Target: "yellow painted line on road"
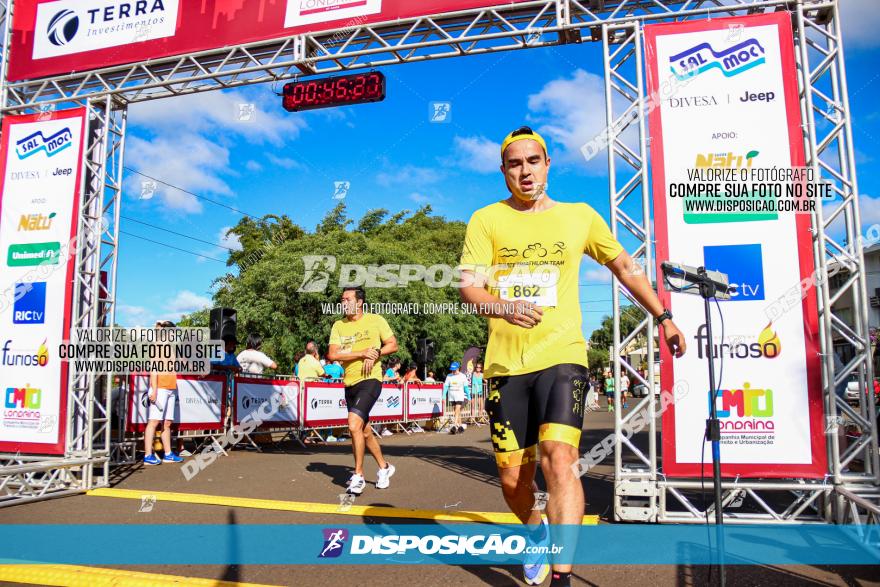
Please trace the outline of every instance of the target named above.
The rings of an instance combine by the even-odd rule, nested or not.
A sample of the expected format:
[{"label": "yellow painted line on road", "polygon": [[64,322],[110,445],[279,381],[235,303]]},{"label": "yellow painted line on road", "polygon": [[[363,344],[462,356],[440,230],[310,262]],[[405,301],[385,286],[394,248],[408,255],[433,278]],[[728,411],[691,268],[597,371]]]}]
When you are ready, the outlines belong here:
[{"label": "yellow painted line on road", "polygon": [[[99,488],[86,492],[91,496],[120,498],[141,500],[144,496],[149,496],[157,501],[263,509],[318,514],[333,514],[364,517],[420,519],[439,521],[495,523],[500,524],[514,524],[520,522],[512,513],[498,512],[411,509],[381,506],[343,505],[224,496],[171,492],[110,488]],[[598,525],[598,515],[585,515],[582,521],[583,525]]]},{"label": "yellow painted line on road", "polygon": [[186,587],[276,587],[270,585],[234,582],[219,580],[140,572],[134,571],[71,565],[35,564],[0,565],[0,581],[4,581],[25,584],[70,587],[141,587],[145,586],[162,587],[169,586]]}]

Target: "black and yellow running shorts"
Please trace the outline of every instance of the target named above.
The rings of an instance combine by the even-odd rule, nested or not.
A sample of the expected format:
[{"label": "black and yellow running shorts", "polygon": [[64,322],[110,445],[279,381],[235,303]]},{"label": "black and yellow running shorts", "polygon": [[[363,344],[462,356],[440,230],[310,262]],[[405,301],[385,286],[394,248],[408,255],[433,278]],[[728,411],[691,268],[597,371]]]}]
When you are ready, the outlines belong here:
[{"label": "black and yellow running shorts", "polygon": [[586,367],[576,364],[561,364],[528,374],[490,378],[486,407],[490,420],[491,436],[498,468],[515,467],[536,461],[537,444],[546,440],[562,442],[578,448],[583,422],[586,394],[588,387],[588,372]]}]

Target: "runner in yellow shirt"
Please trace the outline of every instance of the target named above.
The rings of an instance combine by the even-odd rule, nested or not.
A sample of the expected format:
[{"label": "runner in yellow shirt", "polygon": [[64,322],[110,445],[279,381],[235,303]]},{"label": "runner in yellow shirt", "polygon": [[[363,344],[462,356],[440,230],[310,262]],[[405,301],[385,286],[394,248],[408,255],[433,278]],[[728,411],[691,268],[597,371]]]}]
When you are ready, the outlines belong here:
[{"label": "runner in yellow shirt", "polygon": [[[530,542],[548,544],[549,532],[534,504],[537,447],[540,443],[541,464],[550,498],[545,509],[551,525],[580,525],[584,511],[584,491],[573,467],[577,460],[588,382],[586,346],[582,332],[577,279],[583,253],[607,267],[662,326],[666,343],[677,357],[685,353],[685,339],[657,297],[643,271],[621,247],[601,217],[586,203],[562,203],[551,200],[546,191],[550,161],[544,139],[526,126],[508,134],[501,146],[501,170],[511,197],[476,211],[469,221],[461,262],[461,295],[464,302],[476,305],[478,311],[489,319],[489,339],[484,367],[489,386],[486,405],[503,495],[512,512],[530,527]],[[547,554],[528,556],[523,564],[527,584],[539,585],[551,570]],[[571,563],[554,561],[551,587],[567,587],[570,583]],[[567,541],[564,554],[572,555],[575,545]]]},{"label": "runner in yellow shirt", "polygon": [[366,485],[363,470],[365,447],[370,450],[380,468],[377,477],[376,488],[381,489],[388,488],[390,478],[395,472],[395,467],[384,460],[379,444],[368,423],[370,411],[381,393],[382,385],[382,370],[379,357],[395,353],[398,348],[396,339],[387,322],[381,315],[364,313],[365,292],[361,287],[344,289],[341,298],[345,319],[334,322],[331,332],[327,356],[330,361],[340,361],[344,368],[345,395],[355,463],[355,471],[349,482],[348,492],[357,495],[361,494]]}]

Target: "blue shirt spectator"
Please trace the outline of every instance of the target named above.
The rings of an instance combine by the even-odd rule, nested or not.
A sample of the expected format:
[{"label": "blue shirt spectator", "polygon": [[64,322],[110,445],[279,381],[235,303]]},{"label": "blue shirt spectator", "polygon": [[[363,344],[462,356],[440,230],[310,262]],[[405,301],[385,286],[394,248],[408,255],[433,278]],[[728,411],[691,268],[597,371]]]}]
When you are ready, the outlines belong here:
[{"label": "blue shirt spectator", "polygon": [[327,375],[326,380],[330,381],[335,380],[339,380],[343,379],[344,373],[344,368],[337,362],[331,362],[333,363],[328,363],[324,366],[324,370]]}]

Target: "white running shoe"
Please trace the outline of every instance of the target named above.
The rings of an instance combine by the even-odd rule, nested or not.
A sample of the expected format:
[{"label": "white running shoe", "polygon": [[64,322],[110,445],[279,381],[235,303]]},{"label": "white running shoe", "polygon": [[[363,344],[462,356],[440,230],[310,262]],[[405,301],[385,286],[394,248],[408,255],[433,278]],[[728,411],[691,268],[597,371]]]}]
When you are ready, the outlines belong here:
[{"label": "white running shoe", "polygon": [[356,495],[360,495],[363,491],[366,485],[363,475],[353,474],[349,482],[347,489],[347,493]]},{"label": "white running shoe", "polygon": [[384,437],[391,436],[394,434],[389,429],[385,428],[381,435]]},{"label": "white running shoe", "polygon": [[376,487],[379,489],[384,489],[389,487],[390,483],[390,478],[394,475],[395,471],[395,467],[389,463],[386,463],[387,467],[378,471]]}]

